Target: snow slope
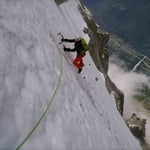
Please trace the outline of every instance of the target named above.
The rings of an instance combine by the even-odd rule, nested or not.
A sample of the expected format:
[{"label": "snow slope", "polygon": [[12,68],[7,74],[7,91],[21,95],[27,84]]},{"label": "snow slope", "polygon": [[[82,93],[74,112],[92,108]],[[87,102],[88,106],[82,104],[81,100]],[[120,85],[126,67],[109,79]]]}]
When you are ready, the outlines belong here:
[{"label": "snow slope", "polygon": [[85,24],[77,8],[78,1],[71,0],[59,6],[52,0],[10,0],[1,0],[0,3],[0,149],[16,149],[36,123],[47,106],[53,94],[61,73],[60,68],[61,59],[60,54],[62,58],[62,68],[63,72],[60,85],[48,112],[33,134],[22,147],[22,149],[29,150],[48,150],[46,149],[55,150],[139,150],[141,149],[138,143],[131,134],[117,110],[113,98],[108,93],[105,86],[103,75],[96,69],[88,53],[85,58],[85,66],[82,74],[78,74],[76,69],[72,64],[72,60],[75,56],[75,53],[59,53],[62,47],[55,44],[60,41],[56,34],[61,31],[65,37],[73,38],[80,36],[85,36],[82,31]]}]

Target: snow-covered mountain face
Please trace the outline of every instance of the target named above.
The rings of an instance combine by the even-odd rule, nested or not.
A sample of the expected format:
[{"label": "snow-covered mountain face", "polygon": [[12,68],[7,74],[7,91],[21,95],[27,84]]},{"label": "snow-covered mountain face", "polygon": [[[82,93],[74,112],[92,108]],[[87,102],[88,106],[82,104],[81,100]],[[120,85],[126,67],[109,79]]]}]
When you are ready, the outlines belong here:
[{"label": "snow-covered mountain face", "polygon": [[[72,65],[72,61],[76,54],[63,52],[62,46],[57,44],[60,40],[56,33],[62,32],[66,38],[72,38],[82,36],[88,40],[89,38],[83,33],[83,29],[86,25],[77,7],[80,3],[75,0],[71,0],[64,3],[59,6],[52,0],[47,0],[43,1],[39,0],[15,0],[11,1],[3,0],[0,3],[0,149],[16,149],[18,145],[22,142],[40,118],[44,111],[45,111],[45,116],[38,125],[36,129],[26,142],[22,145],[22,149],[28,149],[44,150],[48,149],[59,150],[80,150],[89,149],[95,150],[99,149],[108,150],[139,150],[141,149],[138,143],[132,135],[118,112],[116,108],[114,99],[108,93],[106,89],[103,76],[96,68],[89,54],[87,54],[84,60],[85,66],[82,73],[78,74],[76,68]],[[74,46],[69,44],[65,46],[72,47]],[[49,111],[46,110],[49,103]],[[59,80],[61,84],[57,84]]]}]

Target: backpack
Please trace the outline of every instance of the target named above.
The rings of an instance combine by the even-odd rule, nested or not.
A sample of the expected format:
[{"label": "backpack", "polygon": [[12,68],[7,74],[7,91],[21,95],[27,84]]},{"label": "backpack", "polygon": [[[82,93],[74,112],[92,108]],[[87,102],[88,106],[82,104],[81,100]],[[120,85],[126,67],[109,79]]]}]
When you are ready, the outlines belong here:
[{"label": "backpack", "polygon": [[76,48],[78,53],[84,53],[89,50],[89,46],[86,41],[85,39],[81,38],[80,40],[76,42]]}]

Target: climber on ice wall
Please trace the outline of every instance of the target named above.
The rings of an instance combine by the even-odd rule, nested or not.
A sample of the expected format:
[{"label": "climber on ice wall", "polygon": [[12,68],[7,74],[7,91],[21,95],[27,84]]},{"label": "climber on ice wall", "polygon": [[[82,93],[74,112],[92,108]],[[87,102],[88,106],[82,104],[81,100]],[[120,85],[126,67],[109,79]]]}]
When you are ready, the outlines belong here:
[{"label": "climber on ice wall", "polygon": [[[83,65],[84,67],[83,58],[86,54],[86,51],[89,50],[89,46],[84,38],[81,37],[73,39],[67,39],[63,37],[61,33],[58,34],[62,36],[61,42],[67,42],[74,43],[74,47],[73,49],[69,48],[66,48],[64,45],[64,51],[73,52],[77,52],[77,56],[76,57],[73,61],[73,64],[78,68],[78,72],[79,74],[82,70]],[[85,28],[83,29],[84,33],[85,33],[89,32],[87,30],[89,29]]]}]

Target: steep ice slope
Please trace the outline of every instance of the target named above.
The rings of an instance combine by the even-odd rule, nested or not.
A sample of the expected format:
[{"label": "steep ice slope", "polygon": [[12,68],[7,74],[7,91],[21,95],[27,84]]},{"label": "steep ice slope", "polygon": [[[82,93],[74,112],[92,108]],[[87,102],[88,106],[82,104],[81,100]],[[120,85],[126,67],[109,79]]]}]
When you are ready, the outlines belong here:
[{"label": "steep ice slope", "polygon": [[[10,1],[6,0],[1,0],[0,3],[0,149],[15,149],[21,142],[33,127],[47,106],[50,99],[53,94],[60,75],[60,62],[58,45],[55,44],[60,40],[56,35],[60,30],[67,37],[73,38],[79,36],[85,36],[82,31],[85,24],[77,8],[78,1],[71,0],[58,7],[53,0],[14,0]],[[85,59],[85,66],[82,74],[77,74],[77,70],[72,64],[71,60],[74,58],[75,54],[67,54],[63,52],[62,58],[63,68],[63,73],[60,86],[48,113],[44,119],[30,138],[23,146],[22,149],[28,149],[44,150],[48,149],[55,150],[82,150],[86,149],[95,150],[99,149],[108,150],[137,150],[141,149],[139,145],[129,131],[117,110],[115,106],[113,98],[109,95],[105,87],[103,75],[98,72],[91,59],[88,53]],[[52,37],[48,36],[50,32]]]}]

